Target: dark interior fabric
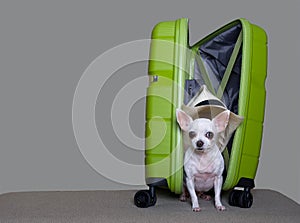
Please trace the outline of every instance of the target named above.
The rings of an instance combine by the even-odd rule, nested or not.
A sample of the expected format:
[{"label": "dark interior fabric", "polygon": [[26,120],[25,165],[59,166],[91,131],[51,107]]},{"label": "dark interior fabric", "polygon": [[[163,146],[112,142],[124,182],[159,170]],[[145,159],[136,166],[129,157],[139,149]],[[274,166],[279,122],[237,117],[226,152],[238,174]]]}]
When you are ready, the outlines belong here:
[{"label": "dark interior fabric", "polygon": [[[207,72],[210,78],[210,80],[216,92],[218,89],[223,77],[229,60],[242,27],[241,28],[241,23],[237,25],[232,27],[211,39],[206,42],[200,46],[198,50],[201,57],[205,64]],[[241,68],[242,54],[242,50],[240,50],[234,65],[228,82],[223,95],[222,100],[224,102],[228,109],[237,114],[238,110],[238,101],[240,82]],[[195,61],[194,76],[194,80],[187,80],[185,88],[186,88],[186,93],[184,103],[187,104],[190,99],[197,93],[202,85],[205,84],[201,73],[197,63]]]}]

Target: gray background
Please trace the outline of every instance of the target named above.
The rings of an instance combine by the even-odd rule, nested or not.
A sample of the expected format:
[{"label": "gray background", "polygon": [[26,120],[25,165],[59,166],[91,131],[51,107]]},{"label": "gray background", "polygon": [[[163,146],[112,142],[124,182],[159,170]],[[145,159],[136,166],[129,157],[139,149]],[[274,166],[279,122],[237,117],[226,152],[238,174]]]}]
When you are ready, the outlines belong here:
[{"label": "gray background", "polygon": [[[233,19],[243,17],[264,28],[269,35],[269,64],[268,68],[266,117],[261,157],[256,180],[256,188],[268,188],[277,190],[299,202],[300,198],[299,186],[300,180],[299,144],[297,138],[300,131],[298,112],[296,108],[299,95],[298,86],[300,82],[298,67],[299,59],[299,1],[242,1],[238,0],[224,1],[119,1],[74,1],[68,0],[51,1],[15,0],[5,1],[1,0],[0,5],[0,98],[1,105],[0,126],[0,193],[15,191],[58,190],[123,189],[142,188],[143,186],[119,184],[98,174],[88,163],[79,151],[72,129],[72,102],[76,86],[82,74],[92,61],[107,50],[128,41],[149,38],[153,26],[160,21],[171,20],[183,17],[190,17],[190,40],[191,44]],[[105,138],[104,143],[116,157],[129,163],[142,164],[143,152],[129,148],[122,144],[114,134],[109,120],[111,103],[119,89],[131,80],[147,74],[147,62],[142,62],[126,66],[115,73],[100,92],[96,107],[96,122],[100,135]],[[145,99],[141,98],[132,108],[129,118],[132,131],[139,137],[143,136],[144,105]],[[124,170],[119,170],[126,174],[132,174]],[[136,178],[144,178],[142,174]]]}]

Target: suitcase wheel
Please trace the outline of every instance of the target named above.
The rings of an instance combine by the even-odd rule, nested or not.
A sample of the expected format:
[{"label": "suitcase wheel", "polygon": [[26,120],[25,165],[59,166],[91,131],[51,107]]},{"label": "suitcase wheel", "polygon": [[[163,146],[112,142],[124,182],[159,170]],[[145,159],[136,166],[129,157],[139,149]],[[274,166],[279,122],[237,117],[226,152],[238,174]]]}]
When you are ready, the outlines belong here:
[{"label": "suitcase wheel", "polygon": [[134,203],[137,207],[142,208],[146,208],[152,206],[154,206],[156,204],[156,200],[157,200],[156,194],[154,190],[150,188],[149,190],[141,190],[137,192],[136,193],[134,197]]},{"label": "suitcase wheel", "polygon": [[229,203],[231,206],[235,206],[243,208],[250,208],[252,205],[253,201],[253,197],[250,191],[250,188],[245,188],[245,189],[241,191],[242,190],[233,190],[230,192],[229,199]]}]

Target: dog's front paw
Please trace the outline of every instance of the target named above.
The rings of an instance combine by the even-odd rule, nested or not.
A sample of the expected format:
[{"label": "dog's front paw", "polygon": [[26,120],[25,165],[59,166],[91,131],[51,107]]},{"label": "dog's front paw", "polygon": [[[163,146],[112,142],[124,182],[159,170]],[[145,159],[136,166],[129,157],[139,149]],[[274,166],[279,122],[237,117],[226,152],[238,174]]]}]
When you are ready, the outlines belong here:
[{"label": "dog's front paw", "polygon": [[220,206],[216,206],[217,210],[221,211],[225,211],[226,209],[226,207],[222,205],[218,205]]},{"label": "dog's front paw", "polygon": [[200,212],[201,210],[201,208],[199,207],[194,207],[192,208],[193,212]]}]

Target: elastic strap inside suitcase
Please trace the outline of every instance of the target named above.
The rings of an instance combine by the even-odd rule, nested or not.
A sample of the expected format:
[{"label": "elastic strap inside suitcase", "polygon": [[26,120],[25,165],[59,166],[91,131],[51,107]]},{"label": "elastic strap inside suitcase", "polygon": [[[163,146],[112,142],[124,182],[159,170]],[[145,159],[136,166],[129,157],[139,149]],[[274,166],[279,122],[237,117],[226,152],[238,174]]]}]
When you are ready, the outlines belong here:
[{"label": "elastic strap inside suitcase", "polygon": [[227,84],[234,65],[239,52],[240,48],[242,44],[242,30],[239,35],[232,53],[226,68],[224,75],[217,91],[216,93],[215,90],[211,82],[207,71],[206,70],[204,63],[199,52],[197,55],[195,58],[196,61],[203,76],[204,81],[209,90],[218,98],[221,99],[222,97]]}]

